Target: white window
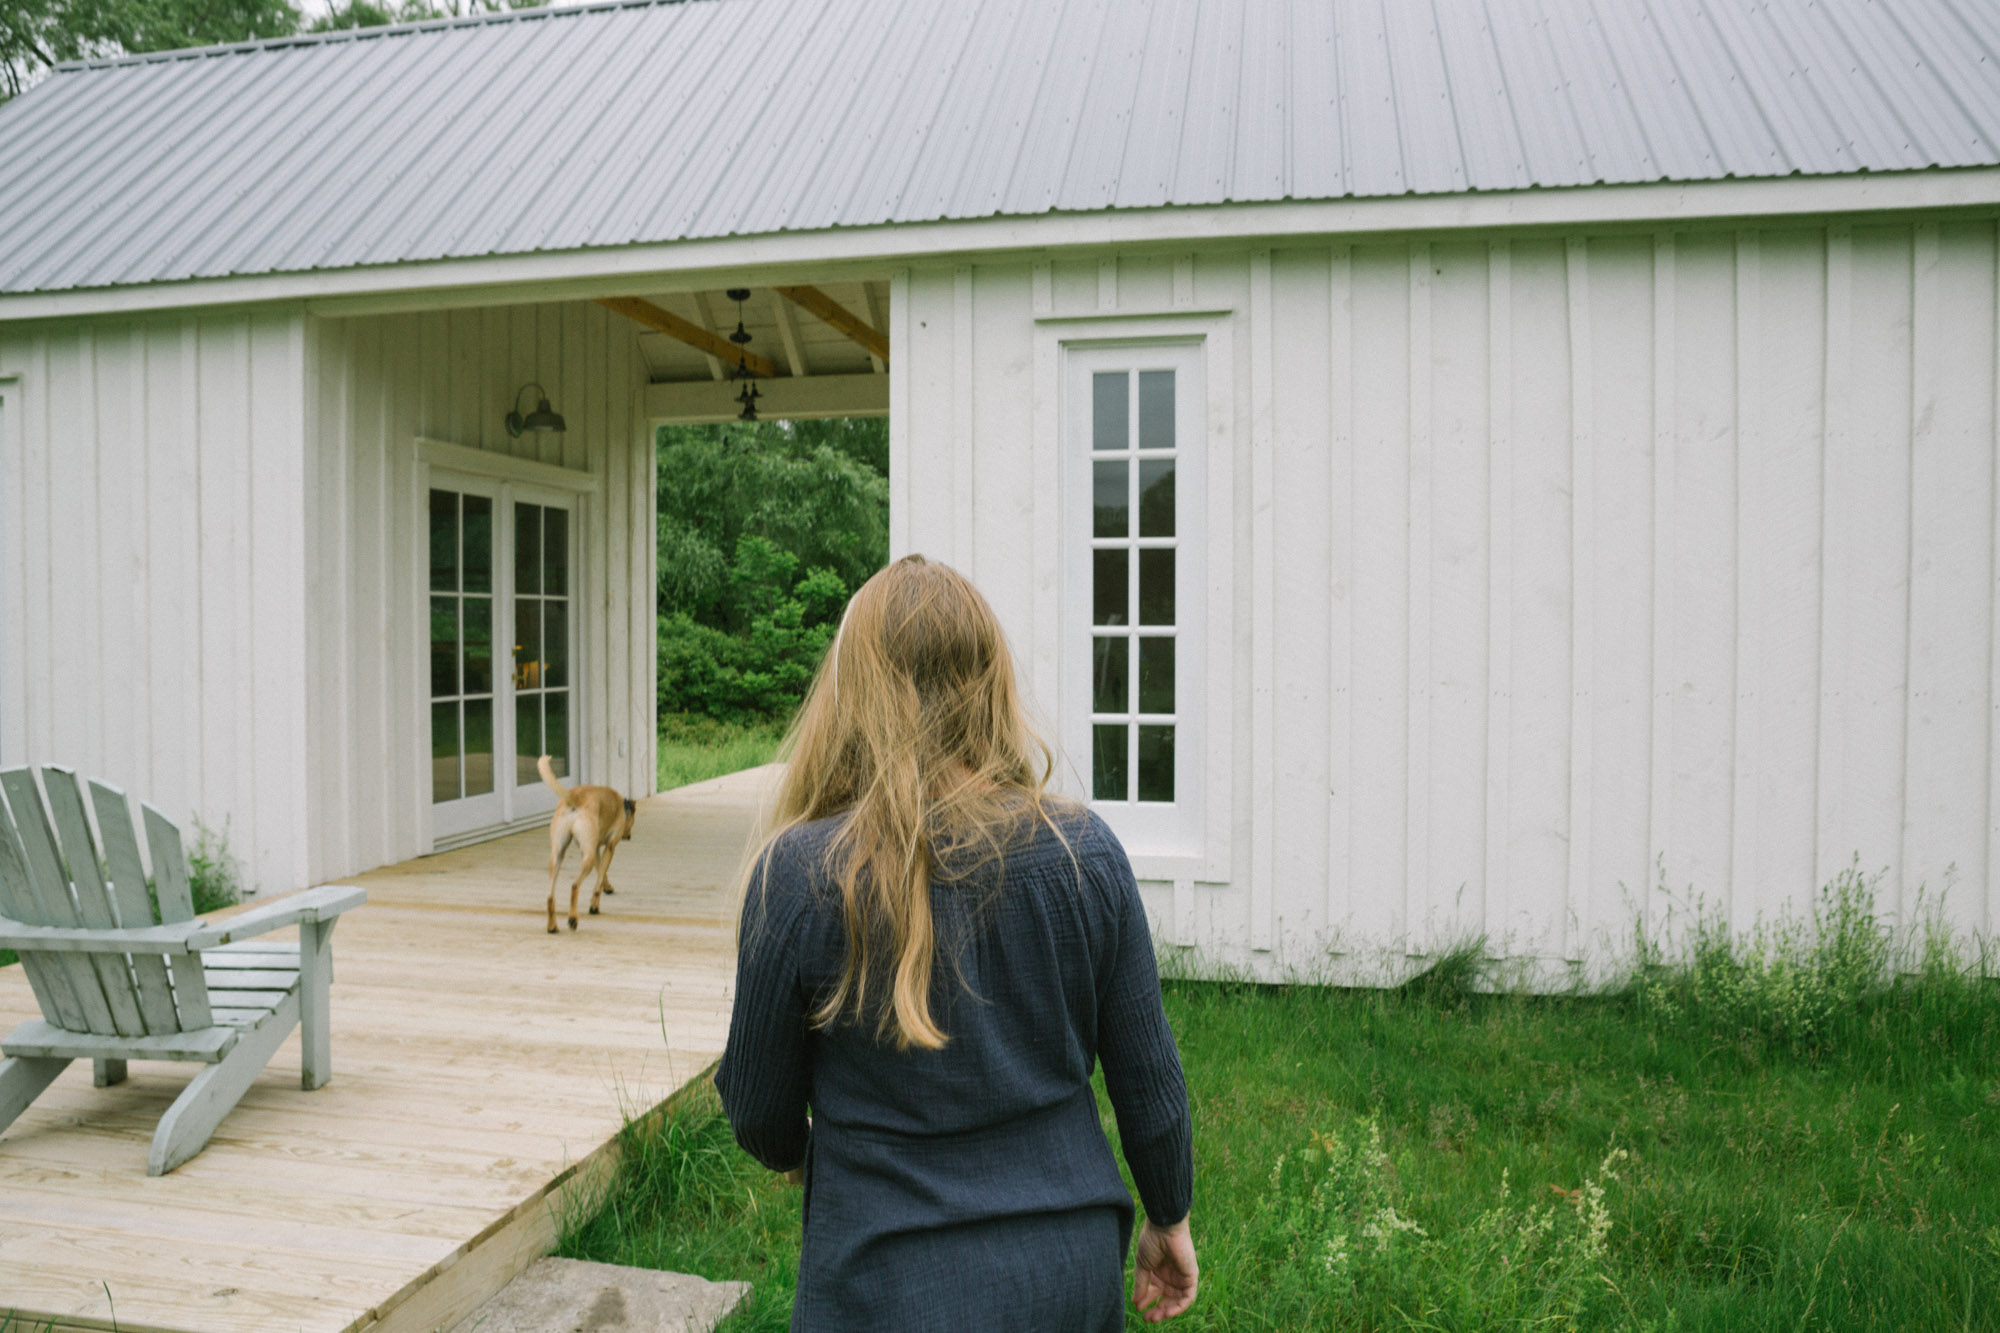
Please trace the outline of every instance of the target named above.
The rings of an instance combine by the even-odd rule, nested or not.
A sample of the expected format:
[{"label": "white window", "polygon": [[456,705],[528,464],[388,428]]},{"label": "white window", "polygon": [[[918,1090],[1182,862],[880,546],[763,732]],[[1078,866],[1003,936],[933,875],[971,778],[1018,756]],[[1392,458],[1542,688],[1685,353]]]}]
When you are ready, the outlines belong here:
[{"label": "white window", "polygon": [[1063,451],[1065,483],[1064,743],[1088,787],[1091,802],[1136,854],[1167,855],[1201,850],[1203,629],[1201,424],[1205,402],[1200,343],[1180,343],[1066,346]]}]

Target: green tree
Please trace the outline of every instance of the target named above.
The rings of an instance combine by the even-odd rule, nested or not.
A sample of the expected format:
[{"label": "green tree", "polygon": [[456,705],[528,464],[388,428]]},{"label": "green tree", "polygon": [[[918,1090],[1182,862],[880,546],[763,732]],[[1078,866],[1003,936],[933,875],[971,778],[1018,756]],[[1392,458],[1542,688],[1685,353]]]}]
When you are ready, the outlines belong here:
[{"label": "green tree", "polygon": [[[0,0],[0,103],[26,90],[55,64],[68,61],[291,36],[299,32],[304,18],[297,0]],[[331,11],[315,18],[306,30],[317,32],[536,7],[547,0],[333,0]]]},{"label": "green tree", "polygon": [[825,446],[866,465],[875,472],[886,477],[889,471],[887,418],[832,418],[782,423],[797,447],[809,450]]},{"label": "green tree", "polygon": [[660,613],[684,612],[700,623],[731,632],[746,631],[754,609],[744,601],[743,583],[730,577],[742,535],[762,537],[796,557],[800,570],[830,569],[850,592],[886,561],[888,485],[884,472],[869,460],[874,453],[886,454],[886,422],[862,421],[843,431],[822,429],[834,423],[765,422],[724,426],[661,428],[657,464]]},{"label": "green tree", "polygon": [[659,688],[662,713],[695,713],[738,723],[782,717],[797,705],[829,642],[847,597],[887,558],[887,424],[876,420],[662,428],[657,456],[659,595]]},{"label": "green tree", "polygon": [[0,102],[17,95],[38,80],[51,66],[64,61],[287,36],[297,32],[302,18],[295,0],[5,0],[0,5]]},{"label": "green tree", "polygon": [[460,17],[542,7],[548,0],[386,0],[333,0],[327,13],[316,17],[309,26],[308,31],[321,32],[381,26],[396,23]]}]

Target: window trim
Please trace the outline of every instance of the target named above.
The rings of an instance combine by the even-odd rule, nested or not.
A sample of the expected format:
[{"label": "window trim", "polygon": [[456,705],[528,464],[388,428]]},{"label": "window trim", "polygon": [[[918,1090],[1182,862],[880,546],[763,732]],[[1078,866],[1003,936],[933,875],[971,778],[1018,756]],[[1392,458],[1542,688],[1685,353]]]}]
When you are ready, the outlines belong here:
[{"label": "window trim", "polygon": [[1196,560],[1183,596],[1200,620],[1199,630],[1179,629],[1199,646],[1191,663],[1199,678],[1190,688],[1185,709],[1199,735],[1191,743],[1177,735],[1176,800],[1161,818],[1132,820],[1130,806],[1100,807],[1143,879],[1208,882],[1229,881],[1236,784],[1232,781],[1234,638],[1229,590],[1233,580],[1235,376],[1228,311],[1111,314],[1098,318],[1054,317],[1036,320],[1036,430],[1034,484],[1038,493],[1058,496],[1056,505],[1038,507],[1035,550],[1035,624],[1028,664],[1036,697],[1055,703],[1055,736],[1065,755],[1058,785],[1070,795],[1088,799],[1089,690],[1090,618],[1089,549],[1091,474],[1088,444],[1076,451],[1076,393],[1089,390],[1080,368],[1105,353],[1177,347],[1201,382],[1177,404],[1177,448],[1183,449],[1189,485],[1177,488],[1177,527],[1200,531],[1183,539]]}]

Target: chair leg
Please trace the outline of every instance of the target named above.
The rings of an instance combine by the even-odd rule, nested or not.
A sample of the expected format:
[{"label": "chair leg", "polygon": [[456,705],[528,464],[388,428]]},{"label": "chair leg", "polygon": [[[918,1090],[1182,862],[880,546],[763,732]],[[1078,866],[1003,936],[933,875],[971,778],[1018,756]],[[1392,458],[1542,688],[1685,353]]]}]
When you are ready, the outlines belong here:
[{"label": "chair leg", "polygon": [[325,1086],[331,1077],[329,1007],[332,964],[331,937],[336,920],[302,923],[300,930],[300,967],[301,1085],[306,1091]]},{"label": "chair leg", "polygon": [[4,1131],[69,1064],[69,1059],[16,1057],[0,1060],[0,1133]]},{"label": "chair leg", "polygon": [[223,1060],[200,1071],[162,1117],[152,1142],[148,1165],[149,1176],[163,1176],[199,1153],[206,1145],[222,1118],[237,1104],[299,1020],[298,996],[295,990],[256,1028],[243,1032],[236,1045]]},{"label": "chair leg", "polygon": [[127,1061],[122,1059],[95,1059],[93,1063],[93,1074],[94,1086],[101,1088],[115,1085],[124,1082],[128,1074]]}]

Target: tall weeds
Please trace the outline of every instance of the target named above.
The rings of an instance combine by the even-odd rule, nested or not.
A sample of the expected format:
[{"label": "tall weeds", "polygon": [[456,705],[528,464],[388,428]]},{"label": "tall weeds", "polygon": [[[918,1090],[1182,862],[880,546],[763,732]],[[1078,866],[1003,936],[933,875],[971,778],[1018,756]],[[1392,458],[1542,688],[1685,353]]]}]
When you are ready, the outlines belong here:
[{"label": "tall weeds", "polygon": [[[2000,1019],[2000,988],[1990,976],[1995,960],[1991,941],[1961,936],[1946,919],[1940,901],[1921,896],[1912,924],[1898,932],[1882,919],[1875,900],[1879,880],[1852,864],[1823,888],[1803,914],[1788,910],[1745,931],[1732,930],[1717,909],[1693,899],[1679,931],[1651,932],[1642,920],[1634,929],[1634,964],[1627,988],[1640,1013],[1655,1023],[1690,1026],[1702,1032],[1813,1061],[1878,1047],[1891,1061],[1907,1042],[1989,1051]],[[1680,934],[1678,948],[1663,943],[1663,935]]]}]

